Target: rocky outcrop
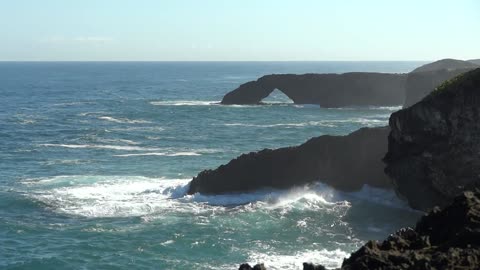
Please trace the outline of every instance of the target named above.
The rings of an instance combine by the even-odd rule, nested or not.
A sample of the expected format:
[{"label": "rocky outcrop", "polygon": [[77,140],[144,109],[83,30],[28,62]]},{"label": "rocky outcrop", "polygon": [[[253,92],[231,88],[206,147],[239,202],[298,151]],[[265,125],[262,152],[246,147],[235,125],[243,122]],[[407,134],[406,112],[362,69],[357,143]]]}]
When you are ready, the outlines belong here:
[{"label": "rocky outcrop", "polygon": [[[441,60],[440,60],[423,65],[413,70],[411,73],[428,72],[432,71],[445,70],[449,71],[447,70],[468,69],[472,69],[480,67],[476,64],[470,61],[466,61],[454,59],[443,59]],[[471,60],[474,61],[476,60]]]},{"label": "rocky outcrop", "polygon": [[397,112],[391,115],[389,123],[391,130],[389,137],[388,152],[384,160],[387,162],[386,173],[392,177],[396,191],[409,202],[410,206],[417,209],[426,210],[436,205],[445,206],[456,196],[465,190],[471,189],[480,186],[480,69],[475,69],[443,84],[421,101],[410,107]]},{"label": "rocky outcrop", "polygon": [[[416,269],[473,270],[480,269],[480,191],[473,192],[468,191],[455,198],[452,204],[441,210],[437,207],[418,221],[414,229],[410,228],[401,229],[382,242],[372,241],[368,242],[342,262],[341,270],[367,270],[378,269],[393,270]],[[303,270],[315,270],[326,269],[322,266],[304,262]]]},{"label": "rocky outcrop", "polygon": [[407,77],[405,89],[405,100],[404,107],[410,106],[421,100],[431,92],[438,86],[443,83],[443,82],[459,75],[475,68],[480,67],[472,62],[452,59],[444,59],[424,65],[410,72]]},{"label": "rocky outcrop", "polygon": [[257,80],[245,83],[238,88],[226,94],[221,102],[223,104],[258,104],[266,97],[277,88],[297,104],[317,104],[323,107],[368,106],[389,106],[402,104],[405,99],[405,88],[406,74],[400,74],[374,73],[358,72],[353,73],[335,74],[311,74],[297,75],[289,74],[264,76]]},{"label": "rocky outcrop", "polygon": [[470,62],[480,66],[480,59],[473,59],[471,60],[467,60]]},{"label": "rocky outcrop", "polygon": [[390,269],[394,270],[409,269],[480,269],[480,192],[476,192],[467,192],[454,199],[453,203],[444,209],[435,208],[427,215],[421,218],[414,229],[402,229],[389,237],[383,242],[370,241],[344,261],[341,270]]},{"label": "rocky outcrop", "polygon": [[390,179],[384,174],[384,165],[381,160],[387,149],[387,137],[390,130],[386,127],[378,128],[363,128],[346,136],[331,136],[327,135],[314,138],[299,146],[282,148],[274,150],[267,149],[242,155],[226,164],[221,166],[214,170],[205,170],[191,181],[188,194],[199,193],[213,194],[247,192],[263,188],[289,188],[317,181],[323,182],[338,189],[348,191],[359,190],[365,184],[376,187],[387,188],[391,187]]}]

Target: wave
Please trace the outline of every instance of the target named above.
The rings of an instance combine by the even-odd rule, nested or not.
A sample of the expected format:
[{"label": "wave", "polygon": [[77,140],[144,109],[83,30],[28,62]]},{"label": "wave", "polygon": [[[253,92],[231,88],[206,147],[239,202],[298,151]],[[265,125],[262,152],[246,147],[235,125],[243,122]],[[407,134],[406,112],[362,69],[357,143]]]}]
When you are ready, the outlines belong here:
[{"label": "wave", "polygon": [[[323,265],[329,269],[335,269],[340,267],[343,261],[343,259],[349,257],[350,254],[339,249],[332,250],[322,249],[320,250],[309,250],[293,252],[293,251],[289,254],[281,254],[275,253],[271,254],[267,254],[260,252],[251,252],[248,259],[252,265],[258,262],[263,262],[267,269],[278,270],[287,270],[296,269],[300,270],[303,269],[303,262],[310,262]],[[295,253],[292,256],[291,253]]]},{"label": "wave", "polygon": [[393,111],[391,112],[397,111],[402,109],[403,107],[402,105],[398,105],[396,106],[370,106],[364,107],[358,106],[340,107],[331,108],[327,108],[325,109],[332,110],[366,110],[364,109],[371,110],[376,110]]},{"label": "wave", "polygon": [[126,157],[145,156],[167,156],[171,157],[178,156],[199,156],[202,154],[195,152],[179,152],[175,153],[159,152],[150,152],[152,153],[147,153],[131,154],[127,154],[113,155],[116,157]]},{"label": "wave", "polygon": [[110,122],[119,123],[137,124],[150,123],[151,123],[150,121],[142,120],[133,120],[125,118],[115,118],[108,116],[99,116],[98,119],[105,120]]},{"label": "wave", "polygon": [[91,101],[80,101],[76,102],[68,102],[52,104],[52,106],[73,106],[78,105],[91,104],[95,104],[95,102]]},{"label": "wave", "polygon": [[156,151],[165,149],[163,148],[151,148],[135,146],[115,145],[106,145],[86,144],[41,144],[38,146],[49,147],[58,147],[76,149],[88,148],[97,149],[121,150],[124,151]]},{"label": "wave", "polygon": [[[255,127],[261,128],[284,127],[290,128],[293,127],[319,126],[326,127],[336,127],[342,123],[356,123],[361,124],[367,126],[373,126],[388,125],[388,119],[389,115],[376,115],[371,117],[359,118],[337,119],[314,121],[303,122],[297,123],[288,123],[266,124],[240,123],[226,123],[222,125],[227,126],[232,126]],[[384,118],[382,119],[374,119],[376,118]]]},{"label": "wave", "polygon": [[49,208],[60,213],[88,217],[118,217],[141,216],[151,214],[156,212],[177,211],[182,208],[178,206],[179,202],[171,199],[185,194],[189,179],[174,179],[152,178],[137,176],[58,176],[50,179],[40,179],[36,181],[29,180],[25,183],[34,184],[41,187],[46,184],[45,188],[30,192],[29,196],[43,203]]},{"label": "wave", "polygon": [[151,105],[160,106],[204,106],[217,105],[221,102],[219,101],[209,101],[191,100],[172,100],[168,101],[151,101],[150,103]]},{"label": "wave", "polygon": [[[26,194],[36,200],[40,201],[54,211],[65,214],[89,217],[118,217],[141,216],[145,217],[145,222],[164,217],[169,214],[174,216],[179,213],[221,213],[226,211],[245,212],[278,212],[283,216],[293,211],[334,212],[337,218],[343,217],[351,206],[358,201],[366,201],[391,207],[409,209],[405,202],[400,201],[393,192],[369,187],[365,187],[361,191],[350,193],[337,191],[323,184],[315,184],[289,190],[260,190],[255,192],[240,194],[210,195],[196,194],[186,195],[190,179],[177,179],[155,178],[139,176],[109,176],[81,175],[79,176],[59,176],[47,178],[31,179],[26,179],[21,182],[30,187]],[[309,223],[299,221],[296,226],[307,227]]]}]

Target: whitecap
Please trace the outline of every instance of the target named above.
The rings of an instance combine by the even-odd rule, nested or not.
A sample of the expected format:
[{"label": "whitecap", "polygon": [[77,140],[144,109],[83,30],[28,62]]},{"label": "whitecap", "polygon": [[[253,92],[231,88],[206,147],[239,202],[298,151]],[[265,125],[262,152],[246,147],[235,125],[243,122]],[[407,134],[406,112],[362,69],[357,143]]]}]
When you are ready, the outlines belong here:
[{"label": "whitecap", "polygon": [[220,101],[209,101],[191,100],[171,100],[167,101],[151,101],[150,103],[151,105],[160,106],[203,106],[218,105]]},{"label": "whitecap", "polygon": [[97,149],[122,150],[125,151],[153,151],[164,150],[161,148],[151,148],[135,146],[115,145],[108,145],[86,144],[41,144],[38,146],[49,147],[58,147],[76,149],[88,148]]},{"label": "whitecap", "polygon": [[342,259],[349,257],[349,253],[348,253],[339,249],[332,250],[322,249],[320,250],[314,250],[296,251],[298,252],[291,251],[287,254],[280,254],[272,252],[271,253],[251,252],[248,259],[252,264],[256,264],[258,262],[263,262],[267,269],[278,270],[290,270],[295,269],[302,270],[304,261],[323,265],[327,268],[339,268],[344,260]]},{"label": "whitecap", "polygon": [[142,120],[133,120],[125,118],[115,118],[108,116],[99,116],[98,119],[104,120],[116,123],[121,123],[136,124],[151,123],[150,121]]},{"label": "whitecap", "polygon": [[[181,203],[170,198],[185,194],[188,184],[189,179],[174,179],[152,178],[137,176],[62,176],[35,182],[39,185],[48,184],[45,189],[30,192],[28,195],[34,199],[40,201],[56,212],[87,217],[115,217],[138,216],[148,215],[154,213],[169,211],[178,211],[183,207],[177,206]],[[52,186],[52,181],[56,184]]]},{"label": "whitecap", "polygon": [[202,155],[200,153],[192,152],[179,152],[175,153],[159,152],[149,152],[151,153],[147,153],[129,154],[124,154],[114,155],[112,156],[119,157],[126,157],[145,156],[167,156],[171,157],[178,156],[198,156]]}]

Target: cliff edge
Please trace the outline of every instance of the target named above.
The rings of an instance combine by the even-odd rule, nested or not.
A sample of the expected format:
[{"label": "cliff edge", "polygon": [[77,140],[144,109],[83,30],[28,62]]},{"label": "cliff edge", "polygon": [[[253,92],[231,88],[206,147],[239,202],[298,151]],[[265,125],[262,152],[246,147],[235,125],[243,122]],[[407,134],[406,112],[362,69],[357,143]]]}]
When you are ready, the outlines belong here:
[{"label": "cliff edge", "polygon": [[480,69],[475,69],[446,82],[440,86],[421,101],[410,107],[391,114],[389,122],[391,129],[388,141],[388,152],[384,160],[387,164],[386,172],[393,180],[396,191],[409,202],[410,206],[417,209],[425,210],[437,205],[444,206],[462,192],[480,186]]}]

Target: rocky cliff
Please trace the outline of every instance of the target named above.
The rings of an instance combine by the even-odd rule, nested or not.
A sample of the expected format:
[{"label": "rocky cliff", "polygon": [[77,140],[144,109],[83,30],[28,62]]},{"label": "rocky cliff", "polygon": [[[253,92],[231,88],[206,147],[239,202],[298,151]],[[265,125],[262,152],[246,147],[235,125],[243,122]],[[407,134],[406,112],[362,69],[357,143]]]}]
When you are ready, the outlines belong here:
[{"label": "rocky cliff", "polygon": [[391,130],[389,137],[388,152],[385,158],[387,164],[386,173],[393,178],[394,185],[398,194],[407,199],[409,203],[413,208],[425,210],[437,205],[443,206],[451,202],[453,198],[465,190],[471,189],[480,186],[480,68],[459,76],[443,84],[421,101],[410,107],[392,114],[389,123]]},{"label": "rocky cliff", "polygon": [[387,149],[387,137],[390,130],[386,127],[381,128],[363,128],[346,136],[322,136],[314,138],[299,146],[283,148],[273,150],[267,149],[242,155],[226,164],[221,166],[214,170],[205,170],[191,181],[188,193],[192,194],[197,192],[211,194],[239,192],[246,192],[262,188],[288,188],[316,181],[320,181],[339,189],[348,191],[359,190],[365,184],[377,187],[387,188],[391,187],[390,179],[384,174],[384,165],[381,160]]},{"label": "rocky cliff", "polygon": [[438,86],[443,83],[443,82],[459,75],[475,68],[480,67],[472,62],[452,59],[444,59],[424,65],[414,70],[408,74],[405,87],[405,100],[404,107],[410,106],[421,100],[431,92]]},{"label": "rocky cliff", "polygon": [[264,98],[276,89],[280,90],[297,104],[317,104],[323,107],[366,106],[370,105],[387,106],[402,104],[405,98],[405,88],[406,74],[400,74],[373,73],[359,72],[352,72],[354,73],[334,74],[311,74],[297,75],[289,74],[264,76],[257,80],[245,83],[238,88],[226,94],[221,102],[223,104],[258,104]]}]

